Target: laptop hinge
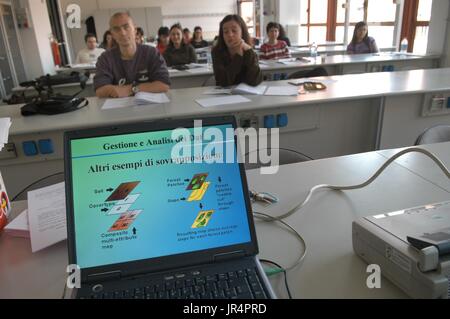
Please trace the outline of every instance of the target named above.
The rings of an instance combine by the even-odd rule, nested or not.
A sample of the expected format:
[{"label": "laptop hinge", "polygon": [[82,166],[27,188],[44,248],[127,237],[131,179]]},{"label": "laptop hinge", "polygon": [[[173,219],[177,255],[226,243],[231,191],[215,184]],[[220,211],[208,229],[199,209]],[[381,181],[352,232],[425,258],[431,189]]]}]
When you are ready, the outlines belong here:
[{"label": "laptop hinge", "polygon": [[120,279],[121,277],[121,271],[119,270],[117,271],[113,271],[109,272],[99,273],[88,275],[87,281],[90,282],[102,281],[109,280],[113,280]]},{"label": "laptop hinge", "polygon": [[239,258],[246,256],[245,252],[244,250],[240,250],[238,251],[229,252],[225,253],[217,254],[213,256],[213,260],[214,262],[218,261],[222,261]]}]

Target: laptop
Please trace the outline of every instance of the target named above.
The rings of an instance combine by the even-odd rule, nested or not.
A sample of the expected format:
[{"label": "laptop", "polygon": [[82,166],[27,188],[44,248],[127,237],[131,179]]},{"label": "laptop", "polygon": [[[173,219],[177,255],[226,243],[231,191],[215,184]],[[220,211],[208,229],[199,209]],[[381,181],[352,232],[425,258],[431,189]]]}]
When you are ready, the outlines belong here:
[{"label": "laptop", "polygon": [[239,148],[233,132],[236,127],[235,117],[202,118],[202,128],[194,127],[194,119],[152,121],[66,132],[64,138],[67,218],[69,263],[79,266],[81,287],[74,290],[72,296],[76,298],[144,298],[149,299],[166,298],[195,299],[229,298],[233,299],[276,298],[257,256],[258,246],[244,167],[237,161]]}]

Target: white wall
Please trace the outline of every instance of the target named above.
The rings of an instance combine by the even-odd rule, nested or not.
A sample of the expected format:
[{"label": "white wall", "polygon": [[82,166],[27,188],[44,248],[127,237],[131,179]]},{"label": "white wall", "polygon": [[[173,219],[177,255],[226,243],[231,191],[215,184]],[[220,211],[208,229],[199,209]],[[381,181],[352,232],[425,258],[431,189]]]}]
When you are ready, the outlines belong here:
[{"label": "white wall", "polygon": [[288,38],[289,37],[292,44],[299,43],[299,36],[300,14],[301,10],[300,9],[300,0],[277,0],[277,21],[285,27]]},{"label": "white wall", "polygon": [[53,57],[50,44],[49,37],[52,33],[46,2],[45,0],[20,0],[20,6],[28,8],[30,19],[30,23],[31,27],[27,29],[19,29],[20,34],[24,51],[23,53],[25,61],[25,68],[29,81],[44,74],[54,74],[55,70]]},{"label": "white wall", "polygon": [[450,2],[447,0],[434,0],[432,6],[431,18],[429,28],[427,49],[427,53],[442,54],[444,50],[445,38],[447,26],[448,25],[447,20],[449,17],[449,7]]}]

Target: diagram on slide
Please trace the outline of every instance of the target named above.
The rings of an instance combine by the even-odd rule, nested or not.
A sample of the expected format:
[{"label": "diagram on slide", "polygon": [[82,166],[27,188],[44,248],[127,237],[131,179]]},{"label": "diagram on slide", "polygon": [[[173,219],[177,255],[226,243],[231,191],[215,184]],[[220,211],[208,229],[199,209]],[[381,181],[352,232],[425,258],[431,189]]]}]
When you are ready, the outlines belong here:
[{"label": "diagram on slide", "polygon": [[[121,183],[111,194],[105,201],[106,202],[116,201],[115,205],[105,214],[108,215],[120,215],[118,218],[109,229],[108,232],[112,232],[116,231],[127,230],[136,219],[142,212],[144,210],[134,209],[129,210],[140,196],[141,194],[138,193],[134,194],[130,194],[136,187],[141,181],[134,181],[132,182]],[[136,234],[136,229],[133,229],[133,233]]]},{"label": "diagram on slide", "polygon": [[191,227],[191,228],[195,229],[196,228],[206,227],[211,218],[213,213],[214,213],[214,210],[209,210],[207,211],[200,211]]},{"label": "diagram on slide", "polygon": [[188,202],[195,201],[200,201],[204,196],[210,184],[210,182],[206,182],[206,179],[208,175],[208,173],[201,173],[193,176],[186,189],[187,190],[192,190],[187,200]]}]

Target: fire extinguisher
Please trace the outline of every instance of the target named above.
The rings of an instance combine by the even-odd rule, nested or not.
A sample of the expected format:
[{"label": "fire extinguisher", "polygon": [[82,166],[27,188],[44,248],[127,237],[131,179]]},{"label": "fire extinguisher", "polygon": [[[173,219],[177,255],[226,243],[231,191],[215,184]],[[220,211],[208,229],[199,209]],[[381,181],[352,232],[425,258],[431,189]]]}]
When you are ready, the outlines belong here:
[{"label": "fire extinguisher", "polygon": [[61,66],[61,58],[59,50],[59,45],[55,38],[52,36],[51,35],[50,40],[51,48],[53,56],[55,66]]}]

